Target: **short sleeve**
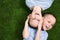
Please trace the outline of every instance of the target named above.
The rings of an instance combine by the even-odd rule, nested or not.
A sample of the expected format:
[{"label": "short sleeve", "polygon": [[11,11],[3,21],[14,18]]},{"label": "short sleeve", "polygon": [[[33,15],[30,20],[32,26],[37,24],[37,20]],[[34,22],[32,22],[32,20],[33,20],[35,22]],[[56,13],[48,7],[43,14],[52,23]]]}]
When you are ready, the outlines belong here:
[{"label": "short sleeve", "polygon": [[26,5],[30,8],[30,11],[32,7],[35,6],[39,6],[43,9],[41,10],[46,10],[47,9],[51,6],[54,1],[55,0],[27,0],[25,1]]},{"label": "short sleeve", "polygon": [[30,36],[26,39],[22,39],[25,40],[33,40],[33,37]]},{"label": "short sleeve", "polygon": [[35,34],[35,30],[33,28],[29,27],[28,28],[29,33],[30,33],[28,38],[24,38],[23,40],[34,40]]},{"label": "short sleeve", "polygon": [[48,36],[48,34],[45,30],[44,32],[41,32],[41,40],[47,40]]}]

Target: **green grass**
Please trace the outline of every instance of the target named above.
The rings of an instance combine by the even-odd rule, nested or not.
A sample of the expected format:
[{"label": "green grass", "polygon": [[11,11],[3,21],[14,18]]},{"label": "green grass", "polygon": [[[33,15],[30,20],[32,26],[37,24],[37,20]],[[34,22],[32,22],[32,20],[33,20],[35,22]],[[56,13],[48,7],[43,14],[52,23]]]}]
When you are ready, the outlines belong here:
[{"label": "green grass", "polygon": [[[22,40],[22,32],[24,25],[24,23],[28,14],[31,12],[27,7],[25,4],[25,0],[0,0],[0,40]],[[48,9],[43,12],[52,12],[56,17],[57,21],[54,27],[52,27],[54,28],[48,31],[49,35],[48,40],[60,40],[60,0],[55,0],[52,6]]]}]

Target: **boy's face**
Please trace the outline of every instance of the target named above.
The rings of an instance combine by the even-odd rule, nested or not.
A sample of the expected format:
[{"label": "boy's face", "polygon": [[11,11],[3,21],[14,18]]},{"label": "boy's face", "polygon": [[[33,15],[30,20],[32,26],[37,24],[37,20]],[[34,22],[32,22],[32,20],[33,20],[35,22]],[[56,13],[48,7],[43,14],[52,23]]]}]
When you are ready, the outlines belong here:
[{"label": "boy's face", "polygon": [[30,14],[29,19],[29,24],[33,27],[37,27],[40,20],[40,18],[39,14],[35,13],[36,14]]},{"label": "boy's face", "polygon": [[48,30],[52,28],[56,21],[55,17],[54,16],[49,14],[50,15],[45,15],[43,18],[43,28],[44,30]]}]

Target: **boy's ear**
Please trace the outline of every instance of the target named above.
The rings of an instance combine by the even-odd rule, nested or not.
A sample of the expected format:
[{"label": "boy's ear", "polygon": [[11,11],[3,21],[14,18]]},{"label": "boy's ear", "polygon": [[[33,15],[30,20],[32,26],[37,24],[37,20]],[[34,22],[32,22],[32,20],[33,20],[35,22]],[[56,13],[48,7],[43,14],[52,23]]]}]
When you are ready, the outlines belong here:
[{"label": "boy's ear", "polygon": [[31,15],[32,14],[27,15],[30,17]]},{"label": "boy's ear", "polygon": [[31,16],[31,14],[30,14],[27,16],[28,20]]}]

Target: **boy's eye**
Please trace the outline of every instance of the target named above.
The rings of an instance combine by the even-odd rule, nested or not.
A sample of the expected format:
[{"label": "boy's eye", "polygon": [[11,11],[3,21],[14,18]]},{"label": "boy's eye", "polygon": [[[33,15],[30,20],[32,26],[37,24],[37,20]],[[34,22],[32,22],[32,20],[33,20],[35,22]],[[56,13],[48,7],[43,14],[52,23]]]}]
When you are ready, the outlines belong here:
[{"label": "boy's eye", "polygon": [[39,15],[39,13],[35,13],[35,15]]},{"label": "boy's eye", "polygon": [[51,23],[49,20],[48,23]]},{"label": "boy's eye", "polygon": [[41,20],[36,20],[39,21]]}]

